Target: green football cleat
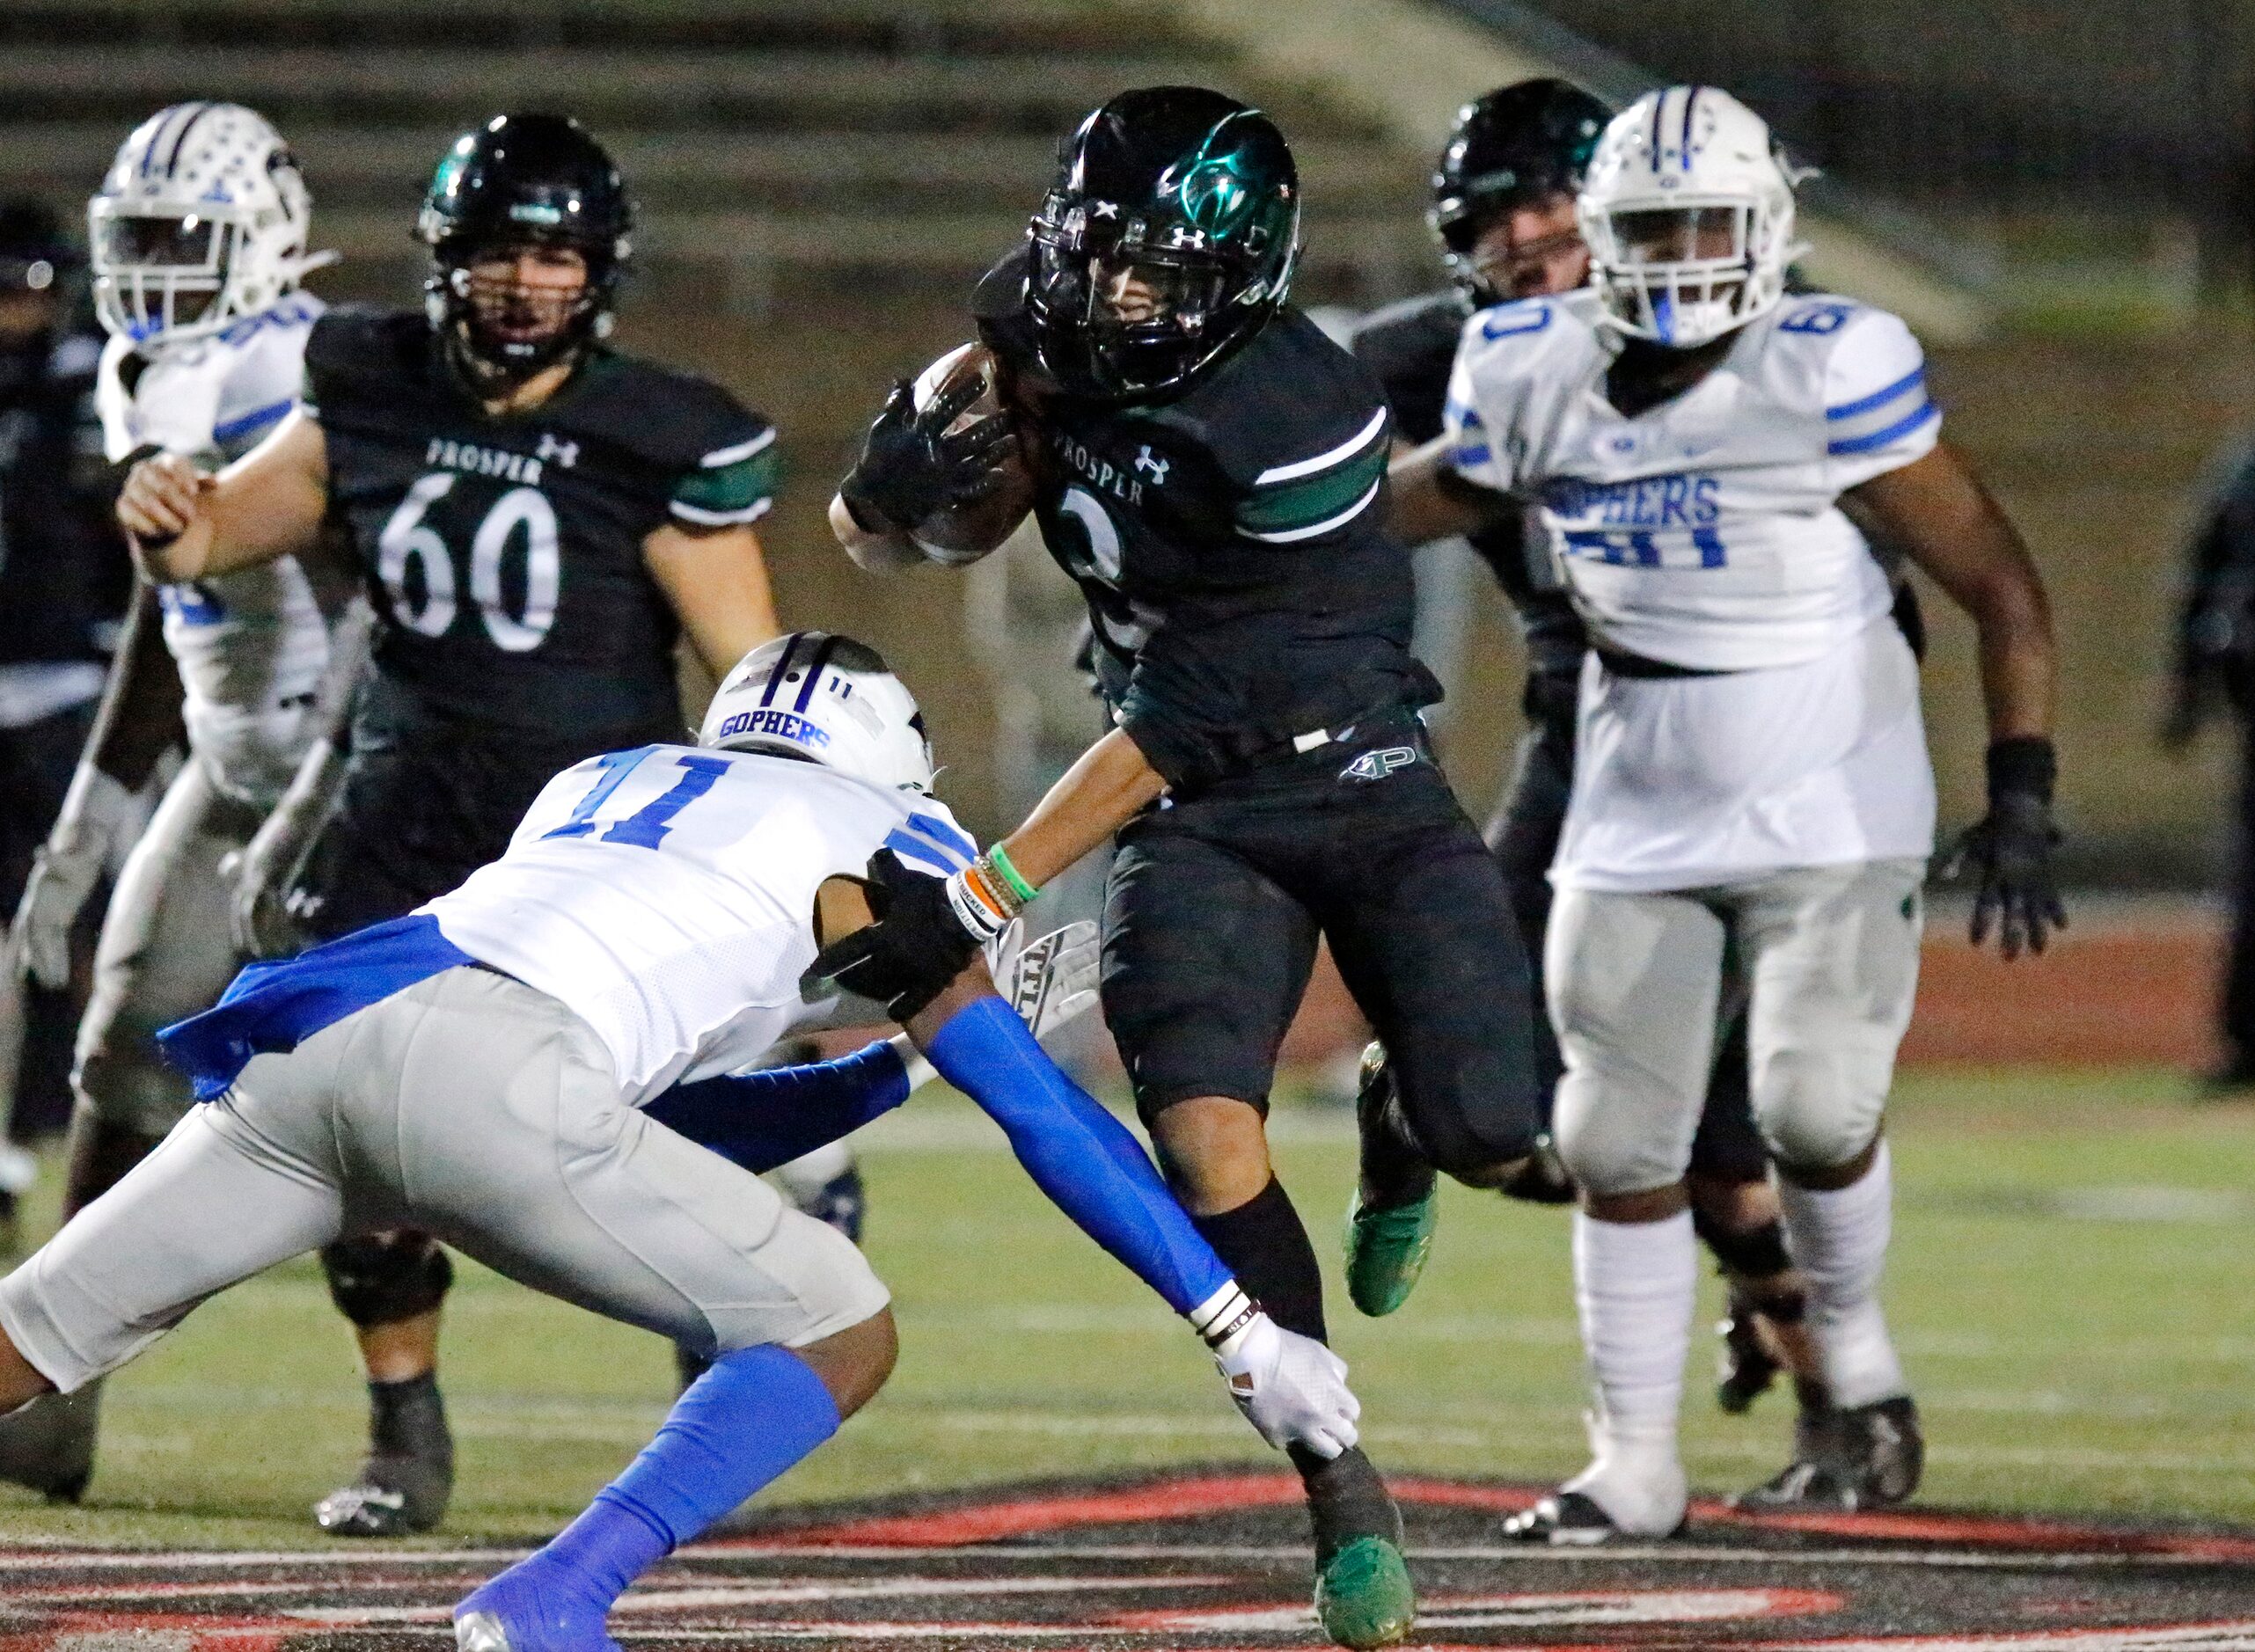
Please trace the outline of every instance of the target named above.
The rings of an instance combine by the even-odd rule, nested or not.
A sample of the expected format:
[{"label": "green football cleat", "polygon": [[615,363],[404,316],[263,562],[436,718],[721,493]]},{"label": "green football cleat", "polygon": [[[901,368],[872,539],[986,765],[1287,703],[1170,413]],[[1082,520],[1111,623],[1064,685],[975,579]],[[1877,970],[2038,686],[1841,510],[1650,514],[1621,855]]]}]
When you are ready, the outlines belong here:
[{"label": "green football cleat", "polygon": [[1359,1649],[1375,1648],[1399,1643],[1408,1636],[1416,1620],[1416,1599],[1413,1587],[1399,1547],[1381,1537],[1364,1536],[1343,1546],[1317,1574],[1314,1590],[1314,1610],[1326,1635],[1339,1647]]},{"label": "green football cleat", "polygon": [[1390,1208],[1365,1210],[1358,1194],[1351,1199],[1344,1237],[1345,1276],[1350,1296],[1355,1306],[1366,1316],[1381,1317],[1395,1312],[1409,1299],[1430,1256],[1439,1214],[1438,1189],[1431,1187],[1421,1199]]}]

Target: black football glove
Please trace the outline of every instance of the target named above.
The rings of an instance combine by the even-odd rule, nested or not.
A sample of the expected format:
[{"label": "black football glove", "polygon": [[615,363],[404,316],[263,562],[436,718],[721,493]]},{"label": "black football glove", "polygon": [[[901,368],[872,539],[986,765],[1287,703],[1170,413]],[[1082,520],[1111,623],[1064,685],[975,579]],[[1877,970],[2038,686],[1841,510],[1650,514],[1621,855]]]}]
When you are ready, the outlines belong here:
[{"label": "black football glove", "polygon": [[891,850],[880,850],[868,862],[868,895],[876,922],[825,947],[802,979],[802,990],[812,998],[839,989],[884,1005],[896,1021],[905,1023],[955,980],[978,951],[980,944],[955,914],[946,892],[946,880],[909,871]]},{"label": "black football glove", "polygon": [[2061,837],[2051,816],[2056,761],[2053,742],[2042,737],[2018,737],[1995,742],[1988,752],[1988,815],[1963,837],[1944,873],[1951,879],[1971,866],[1980,881],[1970,925],[1970,939],[1979,947],[1995,925],[2004,957],[2017,960],[2023,949],[2041,954],[2052,930],[2066,927],[2068,919],[2055,884],[2051,856]]},{"label": "black football glove", "polygon": [[974,375],[919,413],[910,381],[897,379],[880,414],[869,428],[856,463],[840,485],[839,493],[855,520],[870,531],[909,530],[938,511],[976,504],[1002,487],[1005,479],[999,466],[1013,435],[1007,414],[992,414],[951,435],[948,428],[983,392],[983,384]]}]

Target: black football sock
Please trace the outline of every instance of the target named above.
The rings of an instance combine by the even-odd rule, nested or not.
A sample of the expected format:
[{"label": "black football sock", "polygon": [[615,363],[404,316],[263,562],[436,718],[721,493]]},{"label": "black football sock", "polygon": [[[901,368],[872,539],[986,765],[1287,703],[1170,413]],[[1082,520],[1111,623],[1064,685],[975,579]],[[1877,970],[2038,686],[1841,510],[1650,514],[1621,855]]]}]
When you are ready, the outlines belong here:
[{"label": "black football sock", "polygon": [[[1273,1177],[1256,1197],[1232,1210],[1192,1220],[1247,1292],[1284,1328],[1322,1341],[1327,1340],[1320,1272],[1311,1242],[1285,1189]],[[1307,1487],[1319,1568],[1354,1538],[1375,1535],[1400,1544],[1400,1517],[1373,1464],[1358,1447],[1327,1462],[1304,1447],[1292,1447],[1287,1452]]]},{"label": "black football sock", "polygon": [[1327,1463],[1305,1447],[1288,1447],[1288,1454],[1303,1479],[1313,1528],[1314,1542],[1319,1570],[1342,1548],[1358,1538],[1374,1535],[1400,1547],[1403,1539],[1401,1515],[1373,1465],[1359,1447],[1351,1448]]},{"label": "black football sock", "polygon": [[1312,1245],[1290,1197],[1273,1176],[1259,1194],[1243,1204],[1213,1215],[1192,1217],[1194,1225],[1233,1273],[1239,1285],[1282,1327],[1320,1341],[1328,1341],[1322,1304],[1321,1275]]},{"label": "black football sock", "polygon": [[398,1381],[369,1380],[372,1451],[377,1457],[441,1459],[450,1470],[452,1444],[436,1371]]}]

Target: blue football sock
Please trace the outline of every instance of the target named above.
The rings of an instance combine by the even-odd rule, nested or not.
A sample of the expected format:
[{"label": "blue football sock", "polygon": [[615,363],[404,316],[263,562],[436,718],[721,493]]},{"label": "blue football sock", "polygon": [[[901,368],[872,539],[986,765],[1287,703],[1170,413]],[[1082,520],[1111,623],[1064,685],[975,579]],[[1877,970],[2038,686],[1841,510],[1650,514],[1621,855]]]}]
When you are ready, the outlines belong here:
[{"label": "blue football sock", "polygon": [[574,1592],[606,1608],[642,1571],[731,1511],[816,1448],[838,1429],[840,1418],[832,1398],[809,1364],[787,1349],[764,1345],[723,1355],[682,1394],[649,1445],[568,1527],[522,1566],[527,1569],[570,1577]]}]

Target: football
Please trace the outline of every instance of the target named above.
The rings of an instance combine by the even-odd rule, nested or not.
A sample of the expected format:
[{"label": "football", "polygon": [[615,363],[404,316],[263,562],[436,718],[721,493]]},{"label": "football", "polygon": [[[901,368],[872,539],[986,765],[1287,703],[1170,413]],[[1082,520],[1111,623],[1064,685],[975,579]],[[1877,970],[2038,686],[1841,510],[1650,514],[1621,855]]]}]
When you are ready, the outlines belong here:
[{"label": "football", "polygon": [[[1014,435],[1000,464],[1006,480],[998,493],[970,507],[935,513],[916,526],[912,536],[931,559],[949,566],[965,566],[982,558],[1006,539],[1033,507],[1033,481]],[[980,394],[948,428],[951,435],[1000,411],[992,353],[977,342],[959,346],[927,366],[914,384],[915,403],[919,410],[975,377],[980,384]]]}]

